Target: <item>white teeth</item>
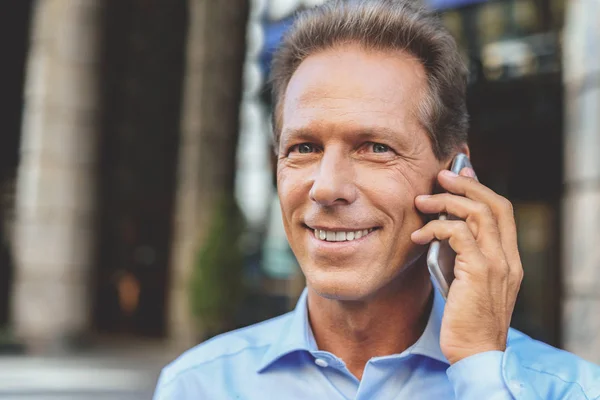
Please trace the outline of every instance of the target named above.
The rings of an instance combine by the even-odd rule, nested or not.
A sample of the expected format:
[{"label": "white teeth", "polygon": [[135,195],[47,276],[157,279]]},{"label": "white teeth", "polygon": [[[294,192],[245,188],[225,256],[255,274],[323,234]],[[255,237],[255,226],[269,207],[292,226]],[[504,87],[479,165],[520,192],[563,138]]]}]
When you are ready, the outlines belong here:
[{"label": "white teeth", "polygon": [[327,231],[318,229],[314,229],[314,233],[316,238],[321,240],[328,241],[350,241],[358,239],[365,236],[374,230],[373,228],[356,231],[347,232],[343,232]]}]

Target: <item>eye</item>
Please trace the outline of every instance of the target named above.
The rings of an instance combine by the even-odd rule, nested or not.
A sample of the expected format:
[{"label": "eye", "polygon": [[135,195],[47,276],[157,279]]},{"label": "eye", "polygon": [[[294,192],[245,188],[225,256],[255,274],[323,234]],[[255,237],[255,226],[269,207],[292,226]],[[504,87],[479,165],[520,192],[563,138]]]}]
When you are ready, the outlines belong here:
[{"label": "eye", "polygon": [[376,153],[385,153],[389,151],[390,151],[390,147],[386,145],[378,143],[370,143],[370,146],[373,152]]},{"label": "eye", "polygon": [[307,154],[315,152],[316,149],[314,145],[310,143],[301,143],[290,148],[290,153],[294,152],[295,151],[301,154]]}]

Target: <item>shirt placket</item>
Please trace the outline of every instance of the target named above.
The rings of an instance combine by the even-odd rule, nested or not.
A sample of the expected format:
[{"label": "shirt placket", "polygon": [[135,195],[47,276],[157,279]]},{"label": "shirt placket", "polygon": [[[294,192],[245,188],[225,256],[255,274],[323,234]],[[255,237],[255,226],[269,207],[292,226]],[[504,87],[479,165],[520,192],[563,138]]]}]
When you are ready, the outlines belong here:
[{"label": "shirt placket", "polygon": [[321,370],[323,376],[335,391],[339,394],[340,398],[350,400],[354,399],[358,390],[359,382],[350,372],[343,361],[331,353],[322,351],[316,351],[312,353],[315,365]]}]

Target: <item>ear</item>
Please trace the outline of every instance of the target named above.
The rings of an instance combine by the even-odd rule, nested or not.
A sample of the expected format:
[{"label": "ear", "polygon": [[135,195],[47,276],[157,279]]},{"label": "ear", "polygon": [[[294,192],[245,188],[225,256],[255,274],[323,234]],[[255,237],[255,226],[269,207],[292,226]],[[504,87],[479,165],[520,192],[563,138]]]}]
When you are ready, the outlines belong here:
[{"label": "ear", "polygon": [[470,160],[470,149],[467,143],[463,143],[463,144],[459,146],[459,152],[466,154],[469,158]]},{"label": "ear", "polygon": [[463,143],[456,148],[456,152],[452,154],[449,158],[444,164],[444,168],[446,169],[450,169],[452,164],[455,157],[458,153],[462,153],[466,154],[469,159],[471,158],[470,155],[470,149],[467,143]]}]

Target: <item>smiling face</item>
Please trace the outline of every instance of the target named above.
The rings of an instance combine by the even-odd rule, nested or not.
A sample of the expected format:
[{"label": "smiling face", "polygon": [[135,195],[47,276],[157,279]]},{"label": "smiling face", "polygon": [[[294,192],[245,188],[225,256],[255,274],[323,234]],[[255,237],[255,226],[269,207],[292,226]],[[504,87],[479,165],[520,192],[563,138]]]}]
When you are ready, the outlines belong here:
[{"label": "smiling face", "polygon": [[300,64],[289,83],[284,100],[277,172],[278,189],[287,237],[311,288],[322,296],[342,300],[359,300],[372,296],[402,277],[400,273],[423,253],[426,248],[414,246],[409,235],[424,224],[423,218],[413,206],[416,195],[431,193],[437,172],[444,166],[434,155],[427,133],[421,126],[417,117],[417,108],[427,88],[425,69],[417,60],[402,52],[367,51],[355,45],[345,45],[311,55]]}]

